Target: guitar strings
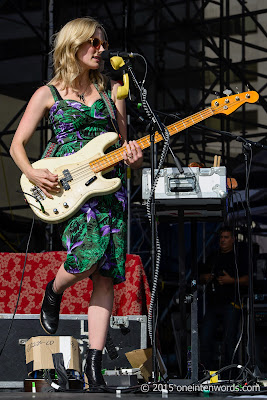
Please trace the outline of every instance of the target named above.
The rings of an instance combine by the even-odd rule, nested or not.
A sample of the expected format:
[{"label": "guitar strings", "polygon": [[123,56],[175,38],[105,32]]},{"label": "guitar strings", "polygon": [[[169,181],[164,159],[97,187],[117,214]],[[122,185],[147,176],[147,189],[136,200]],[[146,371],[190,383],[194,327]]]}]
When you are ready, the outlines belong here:
[{"label": "guitar strings", "polygon": [[[171,136],[172,135],[192,125],[205,119],[212,114],[210,109],[205,109],[207,110],[194,114],[194,115],[183,120],[183,123],[180,121],[173,124],[168,127]],[[91,162],[90,164],[93,170],[96,170],[96,172],[100,172],[101,170],[106,168],[114,164],[114,158],[116,157],[118,162],[123,159],[122,154],[125,149],[124,148],[120,148],[109,154],[103,156],[96,160]],[[148,135],[136,141],[142,149],[146,148],[150,146],[150,136]],[[163,140],[162,135],[158,132],[155,133],[156,138],[156,142]],[[197,122],[192,118],[200,117],[197,115],[201,113],[205,118],[201,117]],[[185,126],[186,122],[191,119],[189,126]],[[179,123],[182,129],[176,128]],[[100,168],[103,167],[105,168]]]},{"label": "guitar strings", "polygon": [[[89,163],[87,162],[72,170],[70,170],[71,176],[74,177],[78,174],[85,172],[85,168],[89,167],[89,172],[91,171],[95,173],[108,168],[112,166],[123,159],[123,152],[126,150],[122,147],[102,156],[95,160]],[[191,126],[213,115],[215,110],[217,114],[218,113],[223,110],[226,105],[228,109],[236,105],[237,103],[241,105],[242,100],[239,100],[232,103],[233,104],[226,103],[220,106],[214,107],[210,107],[206,109],[200,111],[178,122],[176,122],[168,126],[168,129],[171,135],[172,135],[190,127]],[[150,136],[148,135],[136,141],[142,149],[144,149],[150,146]],[[159,132],[155,132],[156,142],[163,140],[162,136]],[[87,175],[81,175],[78,180],[79,181]],[[59,179],[64,179],[64,175],[59,177]],[[115,157],[117,160],[114,162]]]},{"label": "guitar strings", "polygon": [[[204,119],[205,119],[209,116],[213,115],[213,110],[218,110],[223,109],[225,105],[219,107],[213,108],[211,107],[207,109],[201,111],[178,122],[173,124],[168,127],[171,135],[175,133],[179,132],[179,126],[177,130],[176,126],[178,125],[183,128],[180,131],[187,128],[186,123],[187,125],[189,121],[189,127],[193,124],[197,123]],[[91,162],[92,167],[96,165],[101,167],[101,164],[104,164],[105,167],[109,166],[111,161],[114,162],[114,158],[121,155],[124,149],[120,148],[109,154],[103,156],[96,160]],[[142,145],[142,142],[147,142],[143,148],[150,146],[150,141],[148,140],[148,136],[138,140]],[[156,131],[157,140],[162,140],[162,136]],[[233,102],[232,106],[235,104]]]},{"label": "guitar strings", "polygon": [[[121,158],[124,148],[120,148],[109,154],[107,154],[94,161],[89,163],[92,167],[97,166],[101,168],[103,166],[107,168],[111,163],[114,164],[114,158],[119,156],[119,162]],[[208,108],[197,113],[184,119],[183,121],[179,121],[178,124],[184,129],[180,129],[180,131],[187,128],[186,124],[189,122],[191,126],[196,123],[204,119],[213,114],[212,108]],[[79,168],[73,169],[71,172],[72,177],[75,178],[76,173],[83,172],[88,165],[86,162],[84,165],[80,165]],[[179,126],[177,130],[177,123],[173,123],[175,124],[170,125],[168,129],[169,129],[171,135],[175,133],[179,132]],[[141,142],[146,142],[143,148],[150,146],[149,135],[139,140]],[[157,132],[156,133],[157,142],[158,141],[162,140],[162,136]],[[85,175],[81,175],[83,176],[79,176],[78,182],[83,179],[84,179]],[[217,110],[224,107],[217,107]]]},{"label": "guitar strings", "polygon": [[[168,126],[168,129],[171,135],[183,130],[213,115],[214,115],[214,110],[218,111],[224,109],[225,103],[223,106],[213,107],[208,108],[201,111],[180,121]],[[90,163],[90,164],[94,170],[94,167],[98,168],[96,172],[101,172],[101,166],[107,167],[113,164],[113,158],[120,156],[119,160],[122,159],[121,154],[125,149],[121,148],[109,154],[105,155],[94,161]],[[143,138],[136,141],[141,147],[143,149],[150,146],[149,134]],[[156,132],[155,134],[156,138],[156,142],[160,141],[163,139],[160,133]],[[231,106],[235,106],[234,102]]]},{"label": "guitar strings", "polygon": [[[225,105],[214,108],[216,107],[211,107],[201,111],[197,113],[171,125],[168,128],[170,135],[172,135],[189,127],[213,115],[215,110],[219,111],[223,109]],[[105,155],[94,161],[90,163],[92,167],[99,166],[97,172],[101,171],[101,167],[102,163],[107,169],[107,166],[111,165],[116,152],[121,153],[124,149],[121,148],[113,152],[109,155]],[[147,137],[142,138],[137,141],[143,149],[150,146],[149,136],[145,136]],[[163,139],[160,133],[156,132],[155,134],[156,138],[156,142],[160,141]],[[231,106],[235,106],[234,102]],[[120,156],[122,154],[117,154]]]}]

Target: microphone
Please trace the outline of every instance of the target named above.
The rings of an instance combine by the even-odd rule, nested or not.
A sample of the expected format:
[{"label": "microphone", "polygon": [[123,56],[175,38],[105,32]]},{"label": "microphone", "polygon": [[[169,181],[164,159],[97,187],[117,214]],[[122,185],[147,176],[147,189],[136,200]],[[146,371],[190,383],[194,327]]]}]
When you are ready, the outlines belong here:
[{"label": "microphone", "polygon": [[[124,99],[128,96],[129,90],[129,78],[128,74],[125,70],[125,67],[123,69],[123,86],[119,86],[117,92],[117,99],[122,100],[120,99]],[[116,56],[112,56],[114,57],[110,58],[110,62],[114,70],[117,70],[125,66],[125,64],[124,59],[123,61],[122,57]],[[102,55],[104,53],[103,51]]]},{"label": "microphone", "polygon": [[114,56],[122,57],[123,58],[133,58],[139,55],[138,53],[128,52],[119,51],[105,50],[101,55],[102,59],[106,61],[107,60],[108,60]]}]

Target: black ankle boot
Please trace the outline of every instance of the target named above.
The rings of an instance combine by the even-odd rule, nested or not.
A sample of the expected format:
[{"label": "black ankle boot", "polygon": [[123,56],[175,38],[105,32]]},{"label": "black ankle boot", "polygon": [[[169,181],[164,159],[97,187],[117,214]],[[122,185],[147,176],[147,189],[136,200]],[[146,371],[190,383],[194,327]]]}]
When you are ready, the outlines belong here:
[{"label": "black ankle boot", "polygon": [[93,349],[89,349],[87,355],[85,369],[85,373],[87,377],[89,386],[93,387],[106,386],[101,370],[102,368],[102,351],[100,350]]},{"label": "black ankle boot", "polygon": [[63,294],[57,294],[53,291],[53,287],[54,279],[48,283],[46,288],[45,293],[43,300],[42,305],[40,316],[40,321],[43,328],[48,334],[52,334],[56,333],[58,327],[60,307],[61,300]]}]

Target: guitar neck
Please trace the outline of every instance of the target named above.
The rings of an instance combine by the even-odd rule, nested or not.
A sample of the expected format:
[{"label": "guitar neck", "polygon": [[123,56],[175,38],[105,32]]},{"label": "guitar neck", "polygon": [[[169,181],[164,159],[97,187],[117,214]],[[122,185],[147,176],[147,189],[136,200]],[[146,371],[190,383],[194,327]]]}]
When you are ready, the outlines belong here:
[{"label": "guitar neck", "polygon": [[[171,124],[167,128],[171,136],[188,128],[214,115],[212,108],[208,108],[197,113],[178,122]],[[123,153],[125,150],[124,146],[107,154],[90,163],[90,167],[92,168],[95,173],[103,171],[114,166],[122,160],[123,160]],[[150,138],[150,134],[136,141],[143,150],[151,146]],[[163,140],[162,135],[157,131],[155,134],[155,144]]]}]

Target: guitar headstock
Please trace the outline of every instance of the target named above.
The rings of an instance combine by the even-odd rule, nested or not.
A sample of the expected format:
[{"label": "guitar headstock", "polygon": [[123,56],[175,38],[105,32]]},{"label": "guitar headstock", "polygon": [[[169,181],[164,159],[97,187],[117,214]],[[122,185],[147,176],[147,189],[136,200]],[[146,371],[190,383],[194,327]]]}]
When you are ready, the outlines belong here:
[{"label": "guitar headstock", "polygon": [[235,110],[241,106],[246,103],[255,103],[259,98],[259,94],[255,91],[249,91],[247,92],[239,93],[237,94],[213,100],[211,103],[211,107],[214,114],[224,114],[228,115],[235,111]]}]

